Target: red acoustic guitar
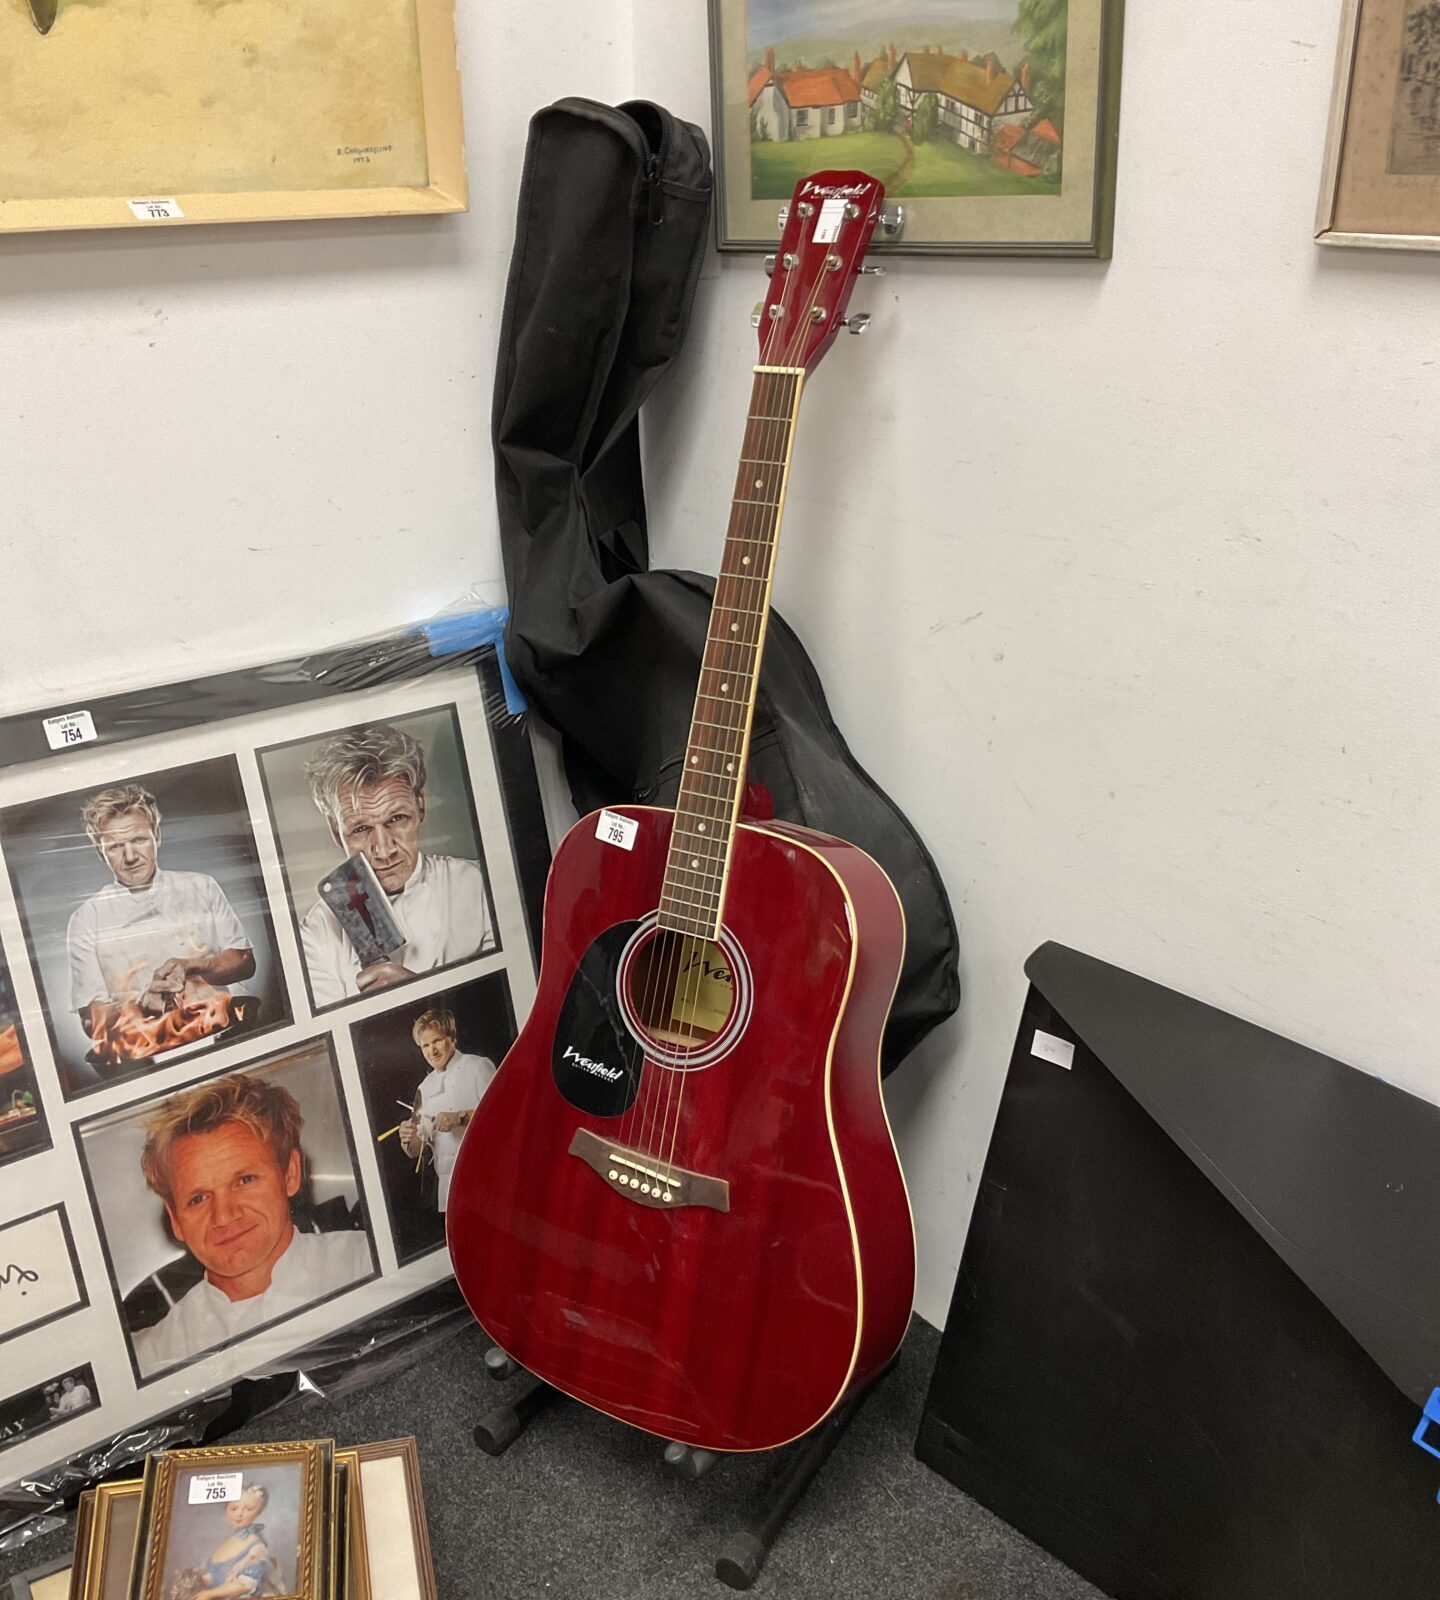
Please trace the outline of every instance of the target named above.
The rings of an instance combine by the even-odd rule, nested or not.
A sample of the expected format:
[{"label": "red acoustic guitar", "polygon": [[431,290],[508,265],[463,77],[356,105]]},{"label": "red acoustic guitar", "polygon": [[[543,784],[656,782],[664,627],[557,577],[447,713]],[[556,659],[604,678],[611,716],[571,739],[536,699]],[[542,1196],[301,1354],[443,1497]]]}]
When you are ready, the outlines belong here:
[{"label": "red acoustic guitar", "polygon": [[880,183],[860,172],[826,172],[799,182],[760,317],[760,349],[676,809],[625,806],[583,818],[561,843],[548,878],[540,985],[528,1020],[473,1117],[452,1176],[446,1230],[457,1277],[474,1314],[503,1351],[547,1383],[624,1422],[694,1447],[730,1451],[771,1449],[806,1433],[890,1360],[905,1333],[914,1291],[914,1238],[907,1196],[881,1096],[877,1056],[904,954],[904,913],[885,872],[860,849],[817,831],[744,815],[746,762],[795,422],[805,381],[836,335],[884,196]]}]

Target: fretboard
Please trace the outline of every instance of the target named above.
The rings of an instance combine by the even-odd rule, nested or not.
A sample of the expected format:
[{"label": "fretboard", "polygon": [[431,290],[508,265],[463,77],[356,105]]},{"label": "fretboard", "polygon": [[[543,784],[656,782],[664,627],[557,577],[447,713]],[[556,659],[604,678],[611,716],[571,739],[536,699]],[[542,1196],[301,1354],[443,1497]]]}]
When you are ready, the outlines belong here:
[{"label": "fretboard", "polygon": [[716,588],[676,807],[676,817],[657,921],[664,928],[708,938],[716,937],[722,918],[734,830],[744,792],[747,757],[768,615],[777,539],[783,507],[794,428],[804,377],[804,369],[758,366],[755,374],[725,546]]}]

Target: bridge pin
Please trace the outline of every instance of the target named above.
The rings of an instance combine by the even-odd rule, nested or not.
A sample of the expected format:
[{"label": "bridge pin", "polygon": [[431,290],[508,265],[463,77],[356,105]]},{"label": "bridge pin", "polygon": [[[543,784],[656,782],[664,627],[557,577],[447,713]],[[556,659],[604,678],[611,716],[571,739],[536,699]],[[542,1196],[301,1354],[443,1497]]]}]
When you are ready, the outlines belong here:
[{"label": "bridge pin", "polygon": [[613,1182],[617,1180],[619,1176],[618,1170],[612,1169],[608,1173],[608,1179]]},{"label": "bridge pin", "polygon": [[641,1192],[648,1195],[650,1192],[650,1185],[647,1183],[641,1183]]}]

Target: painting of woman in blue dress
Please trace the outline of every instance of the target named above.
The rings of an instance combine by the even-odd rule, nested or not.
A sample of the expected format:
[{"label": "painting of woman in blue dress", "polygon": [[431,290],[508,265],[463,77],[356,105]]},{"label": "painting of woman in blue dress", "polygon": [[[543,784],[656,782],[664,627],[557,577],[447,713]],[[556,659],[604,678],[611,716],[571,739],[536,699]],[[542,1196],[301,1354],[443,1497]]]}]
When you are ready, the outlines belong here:
[{"label": "painting of woman in blue dress", "polygon": [[[222,1506],[175,1506],[176,1520],[170,1543],[170,1565],[164,1591],[167,1600],[240,1600],[292,1594],[279,1545],[294,1546],[294,1537],[277,1540],[278,1527],[267,1532],[266,1515],[271,1500],[271,1489],[258,1477],[247,1474],[237,1495]],[[294,1530],[294,1512],[279,1519]],[[189,1522],[193,1516],[196,1526],[182,1530],[181,1521]],[[195,1557],[209,1543],[209,1557]]]}]

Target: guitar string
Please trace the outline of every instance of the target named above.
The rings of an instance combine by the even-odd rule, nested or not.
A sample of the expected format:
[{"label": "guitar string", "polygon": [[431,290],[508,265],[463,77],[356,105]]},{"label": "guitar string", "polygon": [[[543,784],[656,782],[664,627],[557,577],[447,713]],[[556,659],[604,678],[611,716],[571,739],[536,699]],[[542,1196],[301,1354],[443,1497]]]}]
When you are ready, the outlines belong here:
[{"label": "guitar string", "polygon": [[[704,756],[692,781],[689,759],[682,777],[688,800],[681,813],[694,826],[698,817],[718,821],[724,816],[723,789],[730,788],[729,808],[732,818],[744,773],[734,773],[727,786],[714,769],[715,760],[729,756],[732,770],[740,752],[730,746],[743,729],[731,726],[728,719],[712,724],[710,739],[695,726],[686,758]],[[721,572],[712,606],[712,626],[707,632],[707,648],[702,661],[696,699],[696,722],[709,722],[697,716],[703,703],[715,697],[707,691],[716,672],[726,682],[730,643],[712,627],[728,610],[723,603],[727,562],[722,555]],[[672,1009],[683,1027],[687,1018],[692,1026],[698,1025],[698,999],[703,987],[708,940],[705,933],[682,935],[681,949],[689,948],[688,970],[692,974],[683,997],[677,984],[672,991]],[[682,1104],[685,1077],[682,1049],[677,1067],[667,1072],[664,1110],[655,1154],[663,1159],[666,1180],[672,1180],[679,1125],[677,1100]],[[736,510],[735,502],[744,497],[732,496],[732,511],[724,556],[730,556],[737,527],[748,537],[756,533],[757,507],[748,503]],[[752,445],[749,413],[741,450],[759,448],[767,461],[784,436],[785,427],[772,422],[761,423],[758,442]],[[775,417],[777,374],[757,374],[751,393],[765,417]],[[720,852],[720,869],[713,887],[715,932],[719,932],[719,888],[723,881],[727,841],[714,835],[705,858],[712,861],[711,850]],[[687,893],[690,903],[685,920],[703,927],[709,921],[696,906],[697,895],[692,887]],[[793,280],[788,280],[781,300],[782,308],[793,290]],[[741,471],[737,465],[737,489],[740,485]]]},{"label": "guitar string", "polygon": [[[736,776],[737,785],[748,782],[747,729],[758,701],[761,650],[777,551],[781,512],[788,475],[788,460],[797,416],[801,388],[799,374],[764,374],[771,381],[766,387],[773,391],[765,401],[767,415],[772,415],[768,408],[778,399],[773,393],[778,378],[789,390],[785,424],[778,429],[776,442],[785,446],[777,475],[779,492],[773,504],[762,504],[756,517],[756,507],[750,506],[742,516],[742,525],[750,535],[757,531],[757,523],[765,530],[767,550],[763,605],[758,612],[751,674],[752,682],[738,734],[739,744],[732,756],[738,761],[742,752],[746,755],[746,769]],[[794,367],[813,323],[813,315],[827,271],[829,250],[819,268],[803,316],[796,321],[792,344],[783,363],[764,363]],[[681,1072],[666,1168],[666,1178],[673,1177],[674,1162],[685,1098],[687,1073]],[[730,824],[726,841],[726,857],[733,860],[735,829],[739,813],[738,794],[732,800]],[[723,929],[723,896],[717,891],[714,921],[717,938]],[[732,1008],[738,1001],[738,980],[732,970]],[[727,647],[722,637],[722,658]],[[703,689],[705,675],[702,668],[701,685]],[[789,291],[788,281],[782,303]],[[716,607],[719,599],[717,584]]]},{"label": "guitar string", "polygon": [[[712,689],[716,673],[722,683],[733,675],[730,642],[712,626],[730,609],[724,605],[727,563],[723,558],[697,687],[695,724],[682,777],[685,792],[679,817],[692,828],[725,818],[725,790],[729,790],[729,808],[732,818],[744,773],[733,773],[739,750],[731,747],[743,728],[732,725],[727,715],[722,721],[699,717],[699,712],[718,699]],[[726,840],[714,833],[706,847],[691,841],[677,848],[702,852],[706,865],[719,864],[718,873],[679,868],[688,876],[702,878],[700,887],[672,882],[691,931],[678,935],[682,952],[687,952],[676,977],[685,977],[683,995],[680,984],[671,980],[672,1017],[684,1028],[700,1026],[697,1002],[705,984],[708,921],[698,903],[706,893],[714,896],[718,924],[719,887],[723,882]],[[665,1102],[655,1152],[658,1157],[669,1146],[665,1177],[673,1180],[674,1151],[678,1135],[677,1094],[683,1094],[685,1046],[677,1048],[678,1065],[665,1073]],[[752,543],[763,514],[738,493],[733,498],[725,552],[730,556],[737,537]],[[748,450],[759,450],[768,463],[786,428],[768,420],[756,429],[749,411],[742,441],[742,463]],[[779,375],[758,373],[752,388],[752,404],[759,406],[761,417],[774,418]],[[727,782],[715,768],[728,755],[732,776]],[[793,293],[793,280],[787,279],[781,308]],[[748,625],[743,649],[754,647]],[[737,491],[742,485],[742,468],[737,465]],[[709,738],[698,724],[710,726]],[[692,863],[703,857],[691,853]]]},{"label": "guitar string", "polygon": [[[743,751],[747,758],[747,769],[736,776],[739,785],[748,781],[748,751],[746,747],[746,728],[758,697],[761,646],[777,548],[781,505],[784,495],[789,447],[798,413],[799,378],[788,374],[766,374],[765,414],[787,419],[776,426],[773,444],[781,449],[777,472],[773,467],[780,491],[772,504],[747,507],[740,520],[747,534],[765,532],[767,548],[766,570],[763,578],[766,603],[758,611],[751,669],[752,685],[740,727],[732,731],[737,743],[733,755],[737,761]],[[826,269],[822,266],[816,275],[813,291],[802,316],[796,322],[792,344],[785,361],[776,365],[793,366],[804,342]],[[666,1161],[666,1177],[672,1177],[687,1086],[686,1074],[681,1074]],[[726,855],[732,859],[735,846],[733,822],[738,815],[738,796],[732,799],[731,827],[727,842]],[[714,920],[717,934],[723,929],[723,898],[717,890]],[[738,1002],[737,983],[732,970],[732,1006]],[[778,409],[781,393],[787,397],[783,409]],[[722,636],[722,660],[727,649]]]},{"label": "guitar string", "polygon": [[[713,729],[707,746],[720,758],[729,757],[733,766],[745,750],[744,726],[758,690],[758,644],[763,631],[763,609],[757,608],[754,640],[746,639],[745,654],[754,656],[748,663],[749,688],[739,727],[730,728],[727,717],[724,726]],[[763,457],[768,463],[780,449],[794,421],[793,394],[789,405],[781,406],[781,397],[789,382],[779,374],[762,374],[762,382],[756,385],[763,416],[778,418],[789,415],[786,422],[761,423]],[[672,1118],[668,1096],[666,1123],[671,1125],[664,1165],[667,1180],[673,1177],[687,1084],[683,1072],[677,1087]],[[775,507],[746,505],[737,519],[743,538],[753,539],[757,533],[767,533],[772,540],[776,526],[772,521],[780,496],[776,497]],[[735,847],[734,826],[742,786],[748,782],[748,768],[734,774],[730,804],[730,826],[724,844],[724,857],[732,860]],[[725,674],[738,664],[722,632],[715,666],[708,670]],[[714,921],[717,937],[723,930],[723,877],[726,864],[722,861],[720,884],[714,889]],[[722,600],[732,597],[740,587],[732,578],[728,582],[724,577],[717,586],[715,609],[720,613]],[[731,975],[731,1007],[739,1003],[738,983],[733,969]],[[783,485],[783,452],[778,473],[774,465],[769,468],[772,490],[777,477]],[[767,585],[773,572],[773,557],[768,547],[764,578]],[[732,558],[738,547],[727,542],[726,555]],[[701,693],[712,686],[702,672]],[[722,575],[731,563],[722,560]]]},{"label": "guitar string", "polygon": [[[688,760],[681,777],[687,791],[682,816],[718,821],[728,813],[728,829],[722,839],[712,839],[702,853],[707,867],[718,864],[718,872],[678,868],[675,859],[677,845],[673,838],[662,896],[681,906],[680,920],[703,926],[713,919],[717,935],[723,908],[718,886],[723,886],[726,862],[734,848],[733,836],[739,788],[748,773],[736,774],[727,784],[712,764],[714,758],[730,757],[726,770],[732,770],[745,743],[745,725],[750,717],[753,694],[758,691],[759,650],[768,610],[768,590],[773,578],[780,503],[784,496],[785,456],[774,462],[768,447],[783,440],[793,429],[798,412],[798,386],[792,373],[756,374],[763,380],[752,389],[761,419],[760,439],[754,442],[751,431],[758,414],[748,412],[742,445],[741,468],[748,463],[779,469],[781,494],[774,500],[755,501],[752,497],[736,494],[731,501],[746,508],[739,513],[737,529],[732,511],[732,525],[727,536],[727,555],[733,546],[748,543],[766,549],[765,570],[752,576],[722,566],[721,586],[736,591],[742,581],[760,581],[766,588],[767,602],[758,608],[727,605],[724,609],[733,617],[742,614],[755,619],[754,636],[747,624],[745,636],[732,641],[718,635],[718,661],[702,660],[693,731],[694,740],[687,748]],[[671,990],[672,1016],[663,1020],[680,1024],[676,1031],[683,1031],[687,1020],[697,1027],[697,1002],[705,981],[707,939],[702,935],[677,929],[661,962],[651,961],[646,980],[661,976],[661,991]],[[732,724],[724,710],[718,720],[698,716],[703,705],[726,706],[707,683],[707,675],[720,674],[722,693],[727,679],[750,678],[752,692],[743,696],[740,725]],[[813,309],[826,273],[824,265],[815,276],[814,293],[803,318],[794,327],[794,340],[787,365],[791,365],[813,321]],[[665,1074],[670,1085],[662,1127],[670,1123],[675,1076],[682,1077],[679,1091],[683,1105],[684,1070]],[[713,918],[707,918],[696,908],[705,893],[712,894],[715,902]],[[688,968],[694,975],[682,1004],[678,981]],[[781,398],[775,391],[790,388],[789,403],[780,411],[773,409]],[[680,883],[670,869],[701,880],[701,886]],[[669,1163],[673,1169],[673,1154],[679,1127],[678,1110],[671,1137]],[[732,656],[754,651],[754,657],[743,670]],[[646,1018],[653,1017],[651,983],[647,980]],[[776,336],[772,331],[761,353],[772,355]],[[788,278],[780,305],[789,299],[794,280]],[[766,453],[754,459],[744,453],[758,446]],[[713,731],[709,743],[699,730],[702,724]],[[644,1142],[648,1150],[651,1139],[648,1115]],[[743,486],[743,472],[737,470],[737,489]],[[732,969],[732,1007],[735,1002],[735,976]],[[728,807],[724,804],[726,787],[731,790]],[[711,614],[721,609],[718,594]],[[753,537],[759,530],[768,534],[763,540]],[[702,860],[702,855],[691,854],[692,863]],[[701,768],[692,781],[692,767]],[[673,966],[669,959],[672,947],[675,955]],[[718,862],[712,851],[719,850]],[[739,736],[738,747],[731,743]]]}]

